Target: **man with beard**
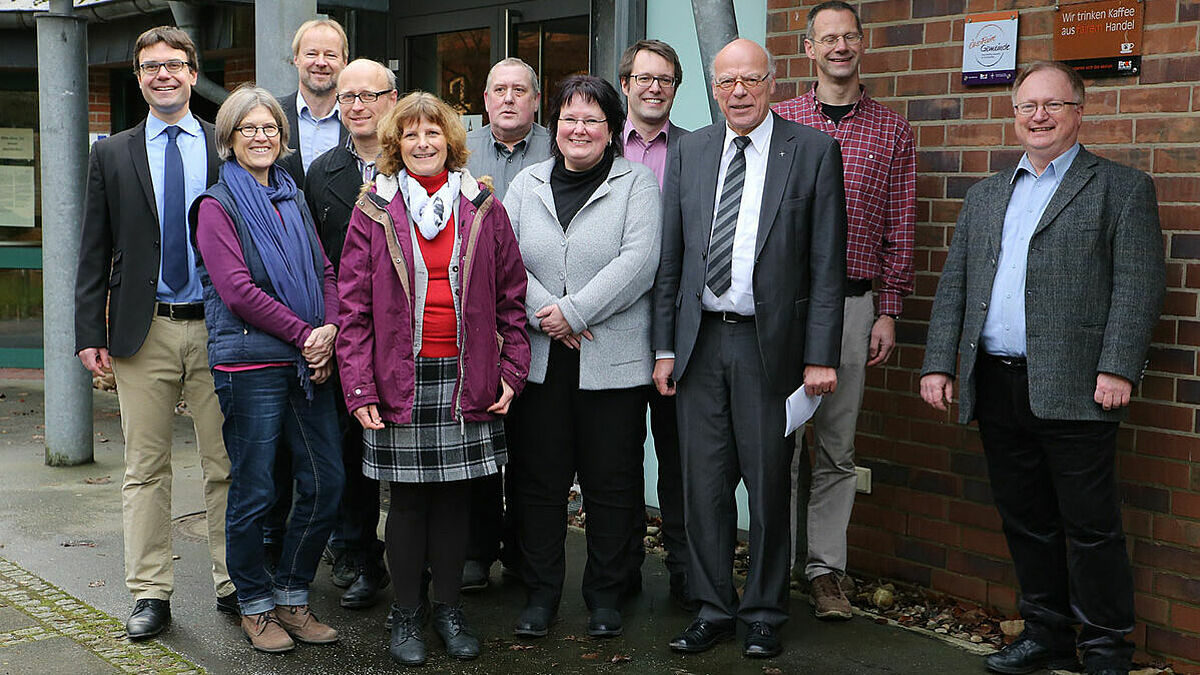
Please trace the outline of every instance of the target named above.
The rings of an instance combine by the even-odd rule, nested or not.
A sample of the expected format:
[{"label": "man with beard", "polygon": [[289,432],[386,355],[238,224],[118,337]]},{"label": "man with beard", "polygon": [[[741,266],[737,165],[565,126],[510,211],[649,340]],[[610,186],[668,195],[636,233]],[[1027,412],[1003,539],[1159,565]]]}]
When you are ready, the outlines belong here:
[{"label": "man with beard", "polygon": [[348,132],[339,119],[339,110],[336,104],[336,88],[338,76],[348,61],[348,42],[344,29],[337,21],[330,19],[315,19],[303,23],[296,32],[292,42],[293,60],[299,79],[298,91],[281,98],[280,102],[291,130],[288,146],[295,152],[279,162],[292,176],[297,185],[303,185],[305,172],[314,160],[332,148],[346,143]]}]

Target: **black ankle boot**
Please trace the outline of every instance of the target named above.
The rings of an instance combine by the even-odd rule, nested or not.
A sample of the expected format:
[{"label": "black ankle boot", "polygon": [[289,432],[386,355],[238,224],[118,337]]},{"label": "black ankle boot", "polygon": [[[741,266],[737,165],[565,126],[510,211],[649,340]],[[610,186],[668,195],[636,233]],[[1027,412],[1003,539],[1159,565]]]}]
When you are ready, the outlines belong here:
[{"label": "black ankle boot", "polygon": [[465,621],[465,617],[460,606],[452,606],[434,601],[431,623],[434,629],[444,642],[449,655],[460,660],[472,660],[480,655],[480,643],[471,633]]},{"label": "black ankle boot", "polygon": [[422,630],[423,616],[420,607],[404,608],[393,605],[389,617],[391,624],[391,635],[389,653],[392,659],[401,664],[409,666],[423,665],[426,660],[427,652]]}]

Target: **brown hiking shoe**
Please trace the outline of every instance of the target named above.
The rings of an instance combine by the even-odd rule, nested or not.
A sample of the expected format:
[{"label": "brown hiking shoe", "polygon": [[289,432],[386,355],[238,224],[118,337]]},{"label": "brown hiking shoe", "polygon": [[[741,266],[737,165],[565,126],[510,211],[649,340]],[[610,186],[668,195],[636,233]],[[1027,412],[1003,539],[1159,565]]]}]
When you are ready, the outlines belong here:
[{"label": "brown hiking shoe", "polygon": [[242,630],[248,640],[256,650],[271,653],[285,652],[294,649],[295,643],[281,625],[273,612],[269,611],[262,613],[242,616],[241,621]]},{"label": "brown hiking shoe", "polygon": [[836,573],[827,573],[813,579],[811,583],[811,601],[815,610],[815,615],[818,619],[833,620],[846,620],[852,618],[851,605],[841,588]]},{"label": "brown hiking shoe", "polygon": [[313,644],[326,644],[336,642],[339,636],[338,631],[320,622],[318,618],[311,612],[308,605],[277,605],[276,610],[276,615],[281,625],[294,639],[304,643]]}]

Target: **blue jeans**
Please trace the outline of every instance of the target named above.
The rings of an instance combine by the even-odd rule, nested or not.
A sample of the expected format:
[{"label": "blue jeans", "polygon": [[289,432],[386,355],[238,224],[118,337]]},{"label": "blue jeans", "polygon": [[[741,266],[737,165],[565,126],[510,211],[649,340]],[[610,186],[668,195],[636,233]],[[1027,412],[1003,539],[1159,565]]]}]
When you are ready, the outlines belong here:
[{"label": "blue jeans", "polygon": [[[224,417],[223,436],[232,467],[226,520],[227,564],[237,592],[242,615],[271,611],[276,605],[308,605],[308,592],[324,545],[334,525],[344,480],[334,391],[328,383],[314,386],[314,398],[307,401],[293,368],[289,366],[234,372],[213,371],[216,391]],[[280,446],[288,449],[296,485],[295,508],[283,534],[281,556],[273,581],[265,567],[262,527],[267,513],[274,501],[276,451]]]}]

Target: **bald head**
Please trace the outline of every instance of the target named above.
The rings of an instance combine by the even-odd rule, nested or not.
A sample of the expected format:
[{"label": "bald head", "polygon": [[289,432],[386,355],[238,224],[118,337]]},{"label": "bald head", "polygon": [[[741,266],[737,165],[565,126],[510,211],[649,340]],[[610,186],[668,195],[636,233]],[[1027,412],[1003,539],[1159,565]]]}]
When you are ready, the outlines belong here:
[{"label": "bald head", "polygon": [[353,138],[360,155],[374,157],[377,140],[376,135],[378,123],[385,113],[393,107],[397,101],[396,80],[394,73],[379,63],[368,59],[357,59],[346,66],[339,75],[337,85],[338,102],[341,121]]},{"label": "bald head", "polygon": [[396,89],[396,78],[394,73],[379,62],[364,58],[360,58],[349,63],[338,76],[338,92],[342,92],[342,82],[347,76],[355,80],[367,79],[378,85],[375,91],[383,89]]},{"label": "bald head", "polygon": [[770,97],[774,89],[773,58],[765,48],[750,40],[736,39],[721,49],[714,59],[712,65],[713,95],[725,116],[729,128],[740,135],[748,134],[764,120],[769,112]]}]

